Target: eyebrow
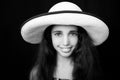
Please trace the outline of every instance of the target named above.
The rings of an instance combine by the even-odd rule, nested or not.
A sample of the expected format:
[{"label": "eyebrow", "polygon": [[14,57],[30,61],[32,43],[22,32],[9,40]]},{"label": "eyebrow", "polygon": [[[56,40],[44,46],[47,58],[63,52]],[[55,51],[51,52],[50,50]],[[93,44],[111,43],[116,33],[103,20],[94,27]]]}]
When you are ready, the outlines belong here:
[{"label": "eyebrow", "polygon": [[79,32],[76,30],[72,30],[69,32]]},{"label": "eyebrow", "polygon": [[57,31],[52,31],[52,33],[61,32],[63,31],[55,30]]},{"label": "eyebrow", "polygon": [[[69,33],[79,32],[77,30],[71,30]],[[63,31],[55,30],[57,31],[52,31],[52,33],[61,32]]]}]

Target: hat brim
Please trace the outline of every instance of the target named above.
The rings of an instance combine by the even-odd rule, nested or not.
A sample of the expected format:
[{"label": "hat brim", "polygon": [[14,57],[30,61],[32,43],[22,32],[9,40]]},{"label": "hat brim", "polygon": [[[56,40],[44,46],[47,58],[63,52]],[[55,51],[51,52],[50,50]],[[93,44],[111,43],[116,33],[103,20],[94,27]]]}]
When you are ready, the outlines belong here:
[{"label": "hat brim", "polygon": [[83,12],[75,11],[59,11],[59,12],[43,13],[45,14],[38,15],[36,16],[31,18],[24,23],[21,30],[21,34],[24,40],[30,43],[35,44],[39,44],[41,42],[42,36],[43,33],[45,29],[49,26],[54,24],[55,25],[74,25],[79,26],[85,29],[93,41],[94,46],[95,45],[99,45],[104,42],[107,38],[109,33],[109,30],[106,24],[99,18],[91,14]]}]

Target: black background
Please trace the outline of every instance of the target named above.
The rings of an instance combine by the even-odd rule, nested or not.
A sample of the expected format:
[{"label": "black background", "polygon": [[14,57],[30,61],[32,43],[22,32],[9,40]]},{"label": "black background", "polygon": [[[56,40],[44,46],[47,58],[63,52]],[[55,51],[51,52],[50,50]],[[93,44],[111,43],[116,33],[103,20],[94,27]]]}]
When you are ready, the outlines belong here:
[{"label": "black background", "polygon": [[[29,44],[24,41],[23,40],[20,33],[21,27],[24,21],[31,17],[48,11],[52,6],[58,2],[62,1],[64,0],[2,0],[4,1],[1,0],[0,5],[1,6],[0,13],[2,13],[0,17],[1,20],[0,24],[1,40],[1,62],[2,60],[1,66],[2,66],[1,70],[2,76],[4,80],[8,79],[17,80],[28,80],[29,76],[29,72],[31,69],[35,59],[34,58],[37,51],[37,49],[38,45],[33,45]],[[110,34],[106,42],[103,44],[97,47],[100,55],[101,66],[102,66],[105,76],[104,80],[114,80],[119,78],[119,57],[120,59],[119,50],[119,25],[119,10],[118,1],[116,0],[68,0],[66,1],[70,1],[76,4],[81,7],[83,11],[88,12],[95,14],[100,17],[101,17],[104,22],[108,25],[110,30]]]}]

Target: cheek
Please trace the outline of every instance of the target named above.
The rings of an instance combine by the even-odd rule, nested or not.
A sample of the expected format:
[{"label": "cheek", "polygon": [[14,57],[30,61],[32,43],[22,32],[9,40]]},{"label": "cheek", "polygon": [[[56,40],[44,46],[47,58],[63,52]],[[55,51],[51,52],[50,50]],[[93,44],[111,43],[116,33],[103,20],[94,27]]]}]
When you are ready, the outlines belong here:
[{"label": "cheek", "polygon": [[78,42],[78,38],[76,37],[71,39],[71,44],[76,46],[76,45]]},{"label": "cheek", "polygon": [[54,47],[57,46],[60,42],[58,41],[60,40],[54,37],[52,37],[52,42]]}]

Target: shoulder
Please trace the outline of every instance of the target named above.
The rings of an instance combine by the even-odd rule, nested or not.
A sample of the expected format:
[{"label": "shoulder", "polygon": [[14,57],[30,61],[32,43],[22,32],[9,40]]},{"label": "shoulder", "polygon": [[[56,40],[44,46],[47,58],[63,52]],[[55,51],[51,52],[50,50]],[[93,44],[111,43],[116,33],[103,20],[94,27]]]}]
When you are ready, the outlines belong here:
[{"label": "shoulder", "polygon": [[33,67],[33,68],[30,73],[30,80],[39,80],[37,78],[38,66],[37,66]]}]

